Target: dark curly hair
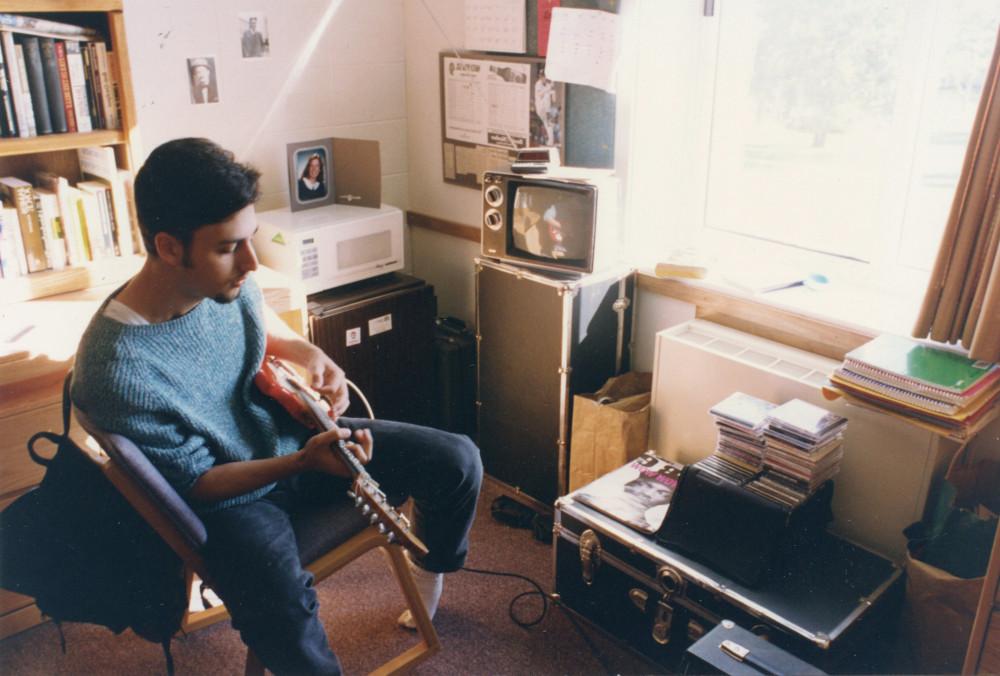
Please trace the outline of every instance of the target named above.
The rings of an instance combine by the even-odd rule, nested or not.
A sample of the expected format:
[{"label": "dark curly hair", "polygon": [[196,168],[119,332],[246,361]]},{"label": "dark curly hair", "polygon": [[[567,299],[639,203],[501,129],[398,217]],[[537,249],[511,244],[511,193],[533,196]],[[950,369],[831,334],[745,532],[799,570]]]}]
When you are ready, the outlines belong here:
[{"label": "dark curly hair", "polygon": [[245,207],[256,202],[260,195],[259,186],[260,173],[252,165],[237,162],[231,152],[206,138],[180,138],[163,143],[151,153],[136,175],[134,185],[136,208],[141,232],[148,254],[156,257],[154,238],[160,231],[170,234],[183,243],[186,252],[196,229],[223,221]]}]

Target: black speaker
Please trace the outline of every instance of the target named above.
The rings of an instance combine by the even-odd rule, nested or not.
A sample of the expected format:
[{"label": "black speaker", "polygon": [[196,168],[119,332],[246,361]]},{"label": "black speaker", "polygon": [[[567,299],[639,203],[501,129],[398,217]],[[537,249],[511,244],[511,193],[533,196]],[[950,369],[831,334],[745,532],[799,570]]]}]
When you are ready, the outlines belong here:
[{"label": "black speaker", "polygon": [[474,334],[462,320],[448,316],[437,318],[435,324],[435,354],[436,396],[435,411],[437,416],[435,425],[440,429],[465,434],[474,438],[476,431],[475,399],[476,355]]},{"label": "black speaker", "polygon": [[631,337],[634,274],[630,271],[617,271],[574,278],[551,276],[485,259],[476,259],[477,326],[478,346],[478,439],[486,472],[508,490],[511,496],[537,509],[551,511],[555,499],[567,491],[570,433],[573,395],[597,390],[607,379],[628,369],[628,347]]}]

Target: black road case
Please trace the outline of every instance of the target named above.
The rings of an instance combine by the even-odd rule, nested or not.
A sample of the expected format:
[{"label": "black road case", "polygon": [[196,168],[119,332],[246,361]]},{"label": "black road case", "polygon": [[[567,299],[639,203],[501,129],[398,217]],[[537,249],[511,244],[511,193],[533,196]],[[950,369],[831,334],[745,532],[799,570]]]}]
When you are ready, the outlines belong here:
[{"label": "black road case", "polygon": [[572,401],[574,394],[596,391],[607,379],[627,369],[635,275],[627,269],[573,278],[550,276],[493,261],[476,258],[478,364],[478,438],[485,470],[508,494],[535,509],[551,514],[555,498],[567,492]]},{"label": "black road case", "polygon": [[684,650],[721,621],[728,619],[826,671],[866,673],[879,672],[894,640],[893,632],[902,589],[901,569],[891,561],[832,535],[824,536],[782,575],[753,590],[718,574],[706,566],[657,544],[655,540],[573,501],[572,494],[556,501],[554,533],[554,571],[556,591],[564,605],[667,669],[674,669]]}]

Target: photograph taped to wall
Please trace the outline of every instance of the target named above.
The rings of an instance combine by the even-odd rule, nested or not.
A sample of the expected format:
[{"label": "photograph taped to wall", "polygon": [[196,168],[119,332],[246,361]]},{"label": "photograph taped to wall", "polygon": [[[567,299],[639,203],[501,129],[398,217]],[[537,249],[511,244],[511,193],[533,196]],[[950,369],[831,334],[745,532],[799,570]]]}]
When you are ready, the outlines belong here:
[{"label": "photograph taped to wall", "polygon": [[289,201],[291,212],[333,204],[335,199],[333,170],[332,165],[332,139],[327,138],[317,140],[287,144],[287,151],[289,190]]},{"label": "photograph taped to wall", "polygon": [[544,60],[534,57],[510,57],[490,55],[440,53],[440,65],[442,101],[443,177],[446,182],[479,189],[482,173],[488,170],[509,170],[518,149],[529,147],[558,147],[564,156],[565,100],[565,85],[549,80],[544,74]]},{"label": "photograph taped to wall", "polygon": [[219,99],[217,74],[214,55],[187,58],[187,65],[191,102],[196,104],[218,103]]},{"label": "photograph taped to wall", "polygon": [[238,16],[242,58],[247,59],[268,57],[270,46],[266,15],[262,12],[240,12]]}]

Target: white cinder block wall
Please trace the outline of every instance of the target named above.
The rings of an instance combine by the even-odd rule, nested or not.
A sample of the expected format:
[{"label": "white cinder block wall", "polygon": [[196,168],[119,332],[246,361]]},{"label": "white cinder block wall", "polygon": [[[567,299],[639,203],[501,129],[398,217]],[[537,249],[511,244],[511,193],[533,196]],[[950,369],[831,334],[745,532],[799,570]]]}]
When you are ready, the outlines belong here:
[{"label": "white cinder block wall", "polygon": [[[148,153],[163,141],[184,136],[208,136],[263,171],[260,211],[288,205],[286,147],[289,143],[336,136],[379,140],[384,202],[408,209],[407,126],[403,0],[126,0],[124,12],[143,153]],[[199,105],[190,104],[186,58],[215,56],[220,103]],[[268,58],[242,59],[239,13],[265,13],[270,41]]]},{"label": "white cinder block wall", "polygon": [[[408,125],[410,208],[417,212],[469,226],[478,226],[481,216],[481,196],[478,190],[444,183],[442,169],[441,99],[438,55],[443,51],[462,50],[464,45],[464,0],[406,0],[404,7]],[[478,244],[416,227],[411,233],[413,273],[434,285],[438,298],[439,313],[460,317],[472,327],[475,316],[475,280],[473,258],[481,252]]]}]

